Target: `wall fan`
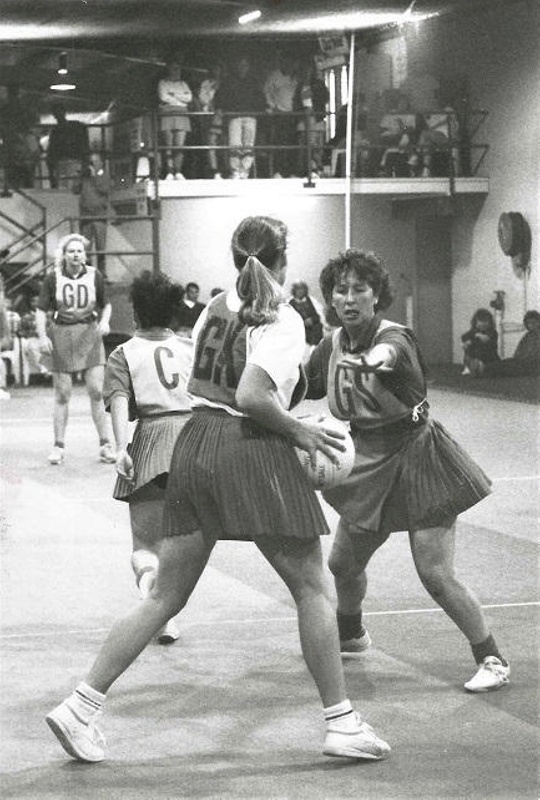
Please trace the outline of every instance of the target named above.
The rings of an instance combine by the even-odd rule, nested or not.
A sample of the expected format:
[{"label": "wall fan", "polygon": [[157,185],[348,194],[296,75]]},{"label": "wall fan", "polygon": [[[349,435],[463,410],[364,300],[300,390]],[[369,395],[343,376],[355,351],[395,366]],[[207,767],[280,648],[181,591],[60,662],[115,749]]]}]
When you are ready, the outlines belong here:
[{"label": "wall fan", "polygon": [[531,230],[527,221],[520,212],[505,212],[500,215],[498,223],[498,239],[503,253],[511,258],[512,266],[516,275],[521,278],[528,273],[530,269],[530,262],[532,238]]}]

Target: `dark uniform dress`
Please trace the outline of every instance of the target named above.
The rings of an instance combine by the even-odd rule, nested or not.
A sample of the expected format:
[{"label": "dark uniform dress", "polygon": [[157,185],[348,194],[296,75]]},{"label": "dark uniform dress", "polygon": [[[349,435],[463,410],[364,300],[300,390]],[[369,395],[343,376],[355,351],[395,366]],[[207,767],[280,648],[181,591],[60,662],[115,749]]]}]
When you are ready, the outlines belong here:
[{"label": "dark uniform dress", "polygon": [[349,420],[356,453],[353,471],[341,486],[323,491],[323,496],[350,527],[382,533],[427,529],[445,524],[489,494],[491,482],[480,468],[437,421],[430,418],[426,394],[426,379],[421,357],[413,334],[405,327],[376,318],[367,342],[356,356],[379,344],[390,344],[397,353],[397,363],[390,373],[363,373],[343,363],[343,356],[350,355],[345,332],[340,329],[321,342],[307,364],[308,398],[327,396],[331,412],[340,419]]},{"label": "dark uniform dress", "polygon": [[164,524],[164,536],[185,535],[200,529],[219,539],[251,540],[260,536],[280,536],[312,539],[329,532],[321,507],[289,440],[261,426],[238,411],[234,396],[247,361],[263,367],[274,381],[277,394],[284,396],[287,408],[300,375],[300,361],[304,346],[303,322],[292,308],[283,303],[275,322],[254,329],[240,322],[236,308],[232,308],[224,292],[209,303],[196,338],[194,365],[188,389],[193,396],[193,415],[180,434],[173,454],[169,476]]},{"label": "dark uniform dress", "polygon": [[71,278],[63,268],[57,268],[46,276],[41,288],[38,306],[44,312],[54,312],[48,333],[53,346],[50,357],[44,356],[43,362],[50,371],[64,373],[77,373],[96,366],[105,365],[106,359],[102,336],[98,330],[97,321],[98,313],[107,303],[103,278],[95,268],[86,265],[76,278]]}]

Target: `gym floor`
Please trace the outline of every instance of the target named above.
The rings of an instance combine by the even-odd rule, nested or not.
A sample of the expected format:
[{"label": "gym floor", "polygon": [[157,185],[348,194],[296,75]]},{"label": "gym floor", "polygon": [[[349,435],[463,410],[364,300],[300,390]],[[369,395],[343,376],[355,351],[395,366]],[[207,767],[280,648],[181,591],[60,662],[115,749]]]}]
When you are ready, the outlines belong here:
[{"label": "gym floor", "polygon": [[[252,544],[220,542],[186,609],[178,618],[182,638],[168,648],[152,643],[110,691],[101,725],[108,740],[108,761],[93,766],[70,761],[44,722],[44,716],[82,679],[112,622],[138,600],[129,563],[131,544],[126,506],[111,498],[115,466],[97,463],[97,445],[84,389],[77,385],[72,399],[65,464],[52,468],[45,461],[52,443],[52,388],[43,386],[15,389],[0,410],[2,449],[0,484],[3,508],[1,524],[1,797],[25,800],[220,798],[337,800],[360,797],[381,800],[536,800],[538,796],[538,453],[538,409],[530,404],[431,390],[431,409],[494,480],[494,494],[459,518],[456,569],[480,597],[500,648],[512,665],[511,684],[495,693],[468,696],[462,685],[476,670],[467,642],[424,592],[413,567],[406,533],[394,534],[370,564],[366,620],[374,645],[361,659],[344,663],[352,702],[394,750],[385,762],[353,762],[322,757],[323,726],[318,697],[300,654],[295,611],[287,591]],[[333,530],[337,516],[325,505]],[[323,546],[327,554],[332,537],[324,537]]]}]

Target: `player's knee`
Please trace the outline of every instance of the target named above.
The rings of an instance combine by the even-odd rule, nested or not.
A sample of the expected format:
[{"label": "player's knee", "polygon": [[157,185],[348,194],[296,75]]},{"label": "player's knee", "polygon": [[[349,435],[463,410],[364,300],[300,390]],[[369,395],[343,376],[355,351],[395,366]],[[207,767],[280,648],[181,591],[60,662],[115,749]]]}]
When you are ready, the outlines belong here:
[{"label": "player's knee", "polygon": [[331,552],[328,561],[328,567],[334,578],[345,579],[357,577],[362,570],[357,566],[356,562],[343,551],[339,549],[335,548]]}]

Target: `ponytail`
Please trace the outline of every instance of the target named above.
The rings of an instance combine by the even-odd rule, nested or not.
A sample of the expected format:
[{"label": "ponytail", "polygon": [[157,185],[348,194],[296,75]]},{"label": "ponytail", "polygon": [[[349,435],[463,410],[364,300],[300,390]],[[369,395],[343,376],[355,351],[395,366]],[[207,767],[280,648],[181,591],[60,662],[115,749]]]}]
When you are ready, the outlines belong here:
[{"label": "ponytail", "polygon": [[247,258],[243,267],[237,279],[236,288],[242,303],[239,313],[240,320],[247,325],[257,326],[275,321],[279,307],[285,299],[281,286],[275,279],[271,271],[265,267],[255,255],[251,254]]}]

